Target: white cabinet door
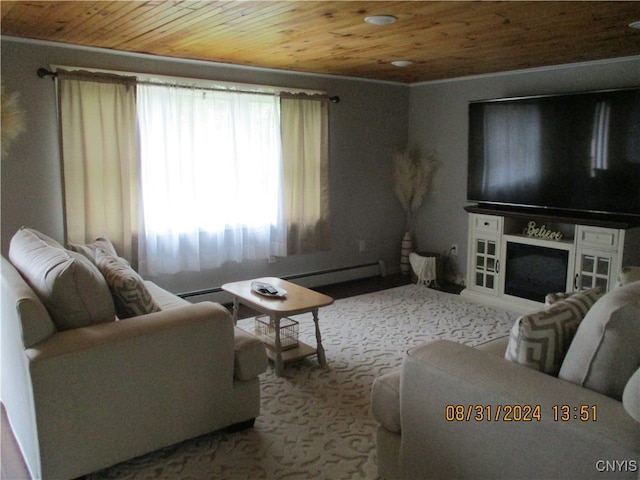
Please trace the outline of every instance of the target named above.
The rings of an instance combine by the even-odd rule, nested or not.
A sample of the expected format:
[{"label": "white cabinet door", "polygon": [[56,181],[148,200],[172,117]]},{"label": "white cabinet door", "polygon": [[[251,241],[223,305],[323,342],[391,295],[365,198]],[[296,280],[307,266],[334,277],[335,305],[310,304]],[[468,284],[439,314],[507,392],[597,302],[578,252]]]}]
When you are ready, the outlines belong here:
[{"label": "white cabinet door", "polygon": [[615,266],[617,263],[617,256],[615,253],[593,249],[585,248],[579,246],[576,255],[576,268],[574,287],[576,291],[597,287],[601,287],[607,292],[613,284],[617,273]]},{"label": "white cabinet door", "polygon": [[469,218],[469,243],[467,284],[469,289],[479,292],[496,296],[500,294],[500,282],[501,240],[503,224],[503,218],[498,216],[472,214]]},{"label": "white cabinet door", "polygon": [[574,290],[582,290],[601,286],[606,292],[612,287],[620,268],[619,262],[621,245],[624,237],[624,231],[609,228],[586,226],[576,226],[576,251],[574,285]]},{"label": "white cabinet door", "polygon": [[500,268],[503,218],[491,215],[471,214],[469,218],[469,229],[470,235],[467,268],[467,285],[469,289],[491,295],[500,295]]},{"label": "white cabinet door", "polygon": [[486,293],[494,295],[498,295],[499,290],[500,260],[500,247],[501,243],[498,236],[494,236],[478,233],[472,234],[472,246],[471,265],[470,288]]}]

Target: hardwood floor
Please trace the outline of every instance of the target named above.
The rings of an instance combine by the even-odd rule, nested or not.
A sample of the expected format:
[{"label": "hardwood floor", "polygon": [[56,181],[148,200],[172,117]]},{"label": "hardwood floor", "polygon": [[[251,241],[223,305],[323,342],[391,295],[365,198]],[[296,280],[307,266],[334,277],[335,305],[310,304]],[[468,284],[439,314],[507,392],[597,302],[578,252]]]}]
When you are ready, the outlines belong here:
[{"label": "hardwood floor", "polygon": [[[395,274],[397,275],[377,276],[313,288],[311,289],[327,295],[335,299],[339,299],[364,294],[386,289],[404,285],[411,283],[410,276]],[[241,304],[238,315],[239,319],[257,316],[259,313]],[[231,311],[233,305],[225,303],[225,307]]]},{"label": "hardwood floor", "polygon": [[[314,290],[332,297],[337,300],[343,298],[370,293],[377,291],[396,287],[406,285],[411,283],[411,276],[398,274],[383,276],[376,276],[312,288]],[[442,283],[438,289],[449,293],[458,294],[464,289],[463,285],[448,284]],[[239,319],[258,316],[259,313],[241,304],[238,316]],[[232,311],[232,304],[225,304],[225,307]]]},{"label": "hardwood floor", "polygon": [[398,274],[395,275],[377,276],[330,285],[314,288],[313,290],[330,296],[336,299],[344,298],[373,292],[386,289],[404,285],[411,283],[410,276]]}]

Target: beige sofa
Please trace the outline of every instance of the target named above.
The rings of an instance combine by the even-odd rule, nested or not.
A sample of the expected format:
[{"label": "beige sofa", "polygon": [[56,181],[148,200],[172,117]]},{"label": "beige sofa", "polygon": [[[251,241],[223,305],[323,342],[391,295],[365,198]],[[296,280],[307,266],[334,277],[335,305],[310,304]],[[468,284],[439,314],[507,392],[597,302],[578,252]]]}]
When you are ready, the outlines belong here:
[{"label": "beige sofa", "polygon": [[[1,397],[18,442],[33,477],[49,479],[74,478],[184,440],[230,426],[250,426],[260,410],[260,375],[268,366],[263,345],[256,338],[234,327],[229,311],[220,305],[209,302],[191,304],[149,282],[143,282],[157,311],[121,320],[102,321],[77,328],[59,328],[67,319],[52,316],[46,307],[52,300],[49,295],[43,300],[35,292],[33,278],[28,284],[13,264],[2,257],[2,384]],[[31,256],[26,264],[43,261],[42,252],[50,256],[45,236],[26,229]],[[74,288],[83,289],[90,281],[78,275],[77,266],[84,261],[54,245],[54,255],[67,255],[71,262],[63,269],[66,273],[76,268]],[[13,242],[9,255],[24,267],[24,253]],[[59,266],[46,268],[46,283],[51,283],[49,277]],[[91,297],[86,307],[90,309],[100,302]]]},{"label": "beige sofa", "polygon": [[[471,478],[539,479],[640,478],[640,282],[633,282],[593,300],[593,306],[562,303],[518,320],[509,337],[475,348],[443,340],[421,345],[409,350],[400,369],[376,379],[372,391],[372,412],[379,425],[377,432],[377,460],[379,476],[386,479]],[[570,327],[567,352],[559,352],[560,341],[545,352],[555,351],[560,357],[550,362],[542,347],[545,343],[537,333],[525,335],[522,330],[532,319],[535,328],[555,317],[568,321],[577,316],[577,323]],[[530,341],[529,347],[518,350],[517,344]],[[564,334],[556,330],[554,341]]]}]

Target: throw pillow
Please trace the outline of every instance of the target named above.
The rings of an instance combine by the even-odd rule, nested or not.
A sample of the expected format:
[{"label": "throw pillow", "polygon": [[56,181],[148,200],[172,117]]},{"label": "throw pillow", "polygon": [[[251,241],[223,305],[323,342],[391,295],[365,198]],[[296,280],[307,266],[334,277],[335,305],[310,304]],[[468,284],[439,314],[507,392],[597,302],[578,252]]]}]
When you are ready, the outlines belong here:
[{"label": "throw pillow", "polygon": [[516,320],[511,330],[507,349],[504,358],[522,365],[554,376],[558,375],[562,363],[580,323],[591,307],[602,294],[601,289],[597,288],[577,293],[555,303],[549,308],[530,314],[522,316]]},{"label": "throw pillow", "polygon": [[59,331],[112,321],[115,319],[115,310],[109,289],[102,275],[94,265],[81,255],[64,249],[59,243],[34,229],[22,228],[15,234],[10,243],[9,259],[41,300]]},{"label": "throw pillow", "polygon": [[563,379],[620,400],[626,383],[640,365],[640,291],[640,280],[612,290],[605,295],[591,308],[578,329],[560,370],[559,377]]},{"label": "throw pillow", "polygon": [[545,305],[549,306],[554,304],[560,301],[568,298],[575,294],[575,292],[559,292],[555,293],[548,293],[545,297]]},{"label": "throw pillow", "polygon": [[640,266],[626,266],[628,267],[623,267],[617,279],[615,286],[617,288],[630,283],[640,280]]},{"label": "throw pillow", "polygon": [[81,254],[90,260],[94,264],[96,264],[96,254],[98,249],[114,256],[118,256],[118,255],[112,243],[109,239],[103,237],[99,237],[91,243],[87,244],[68,243],[66,247],[70,250]]},{"label": "throw pillow", "polygon": [[161,310],[144,284],[143,280],[138,273],[134,271],[124,259],[99,250],[96,252],[96,262],[99,269],[104,276],[113,296],[113,300],[115,304],[116,313],[119,319],[123,319],[145,314],[156,312]]}]

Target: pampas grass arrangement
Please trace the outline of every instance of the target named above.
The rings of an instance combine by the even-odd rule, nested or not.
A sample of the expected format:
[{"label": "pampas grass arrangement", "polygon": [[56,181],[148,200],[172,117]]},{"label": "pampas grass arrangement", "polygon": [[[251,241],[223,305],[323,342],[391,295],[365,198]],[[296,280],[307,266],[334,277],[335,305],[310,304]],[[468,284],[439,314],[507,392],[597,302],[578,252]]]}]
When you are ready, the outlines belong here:
[{"label": "pampas grass arrangement", "polygon": [[11,94],[5,94],[4,85],[0,84],[0,126],[1,130],[0,143],[1,157],[5,158],[10,145],[25,129],[24,117],[24,113],[19,105],[19,93],[15,92]]},{"label": "pampas grass arrangement", "polygon": [[413,217],[421,205],[425,195],[428,191],[433,174],[437,166],[434,152],[429,152],[423,160],[419,153],[410,154],[407,150],[395,153],[393,156],[395,186],[394,191],[403,208],[407,213],[407,231],[411,233],[413,226]]}]

